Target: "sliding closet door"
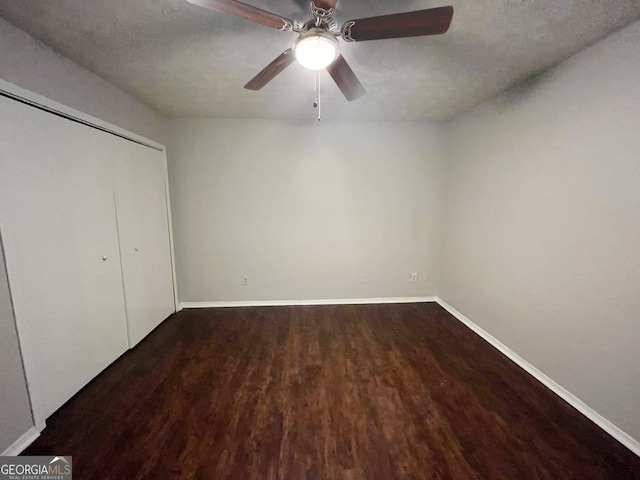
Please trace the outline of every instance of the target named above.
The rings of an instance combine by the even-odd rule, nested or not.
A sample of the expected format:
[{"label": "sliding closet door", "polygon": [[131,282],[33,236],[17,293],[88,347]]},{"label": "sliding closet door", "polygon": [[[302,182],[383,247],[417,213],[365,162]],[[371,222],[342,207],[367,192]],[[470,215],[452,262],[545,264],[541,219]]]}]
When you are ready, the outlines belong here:
[{"label": "sliding closet door", "polygon": [[36,424],[42,427],[45,419],[83,386],[127,349],[127,336],[112,179],[112,156],[121,139],[8,99],[0,97],[0,226],[4,237],[7,268]]},{"label": "sliding closet door", "polygon": [[115,178],[117,213],[130,348],[134,346],[168,316],[175,311],[172,266],[167,202],[166,169],[166,158],[164,153],[136,144],[128,143],[124,154],[120,160]]}]

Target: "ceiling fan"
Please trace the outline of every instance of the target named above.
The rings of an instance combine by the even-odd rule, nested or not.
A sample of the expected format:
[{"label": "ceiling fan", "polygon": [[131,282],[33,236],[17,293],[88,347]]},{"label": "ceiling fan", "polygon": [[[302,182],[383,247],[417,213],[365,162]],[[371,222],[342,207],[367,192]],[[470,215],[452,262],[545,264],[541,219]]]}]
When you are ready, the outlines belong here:
[{"label": "ceiling fan", "polygon": [[453,16],[453,6],[448,6],[346,21],[338,32],[334,16],[337,0],[311,0],[310,5],[310,16],[305,22],[293,21],[275,14],[235,0],[186,0],[190,3],[228,14],[282,31],[291,31],[299,34],[292,47],[286,50],[247,83],[244,88],[258,91],[296,60],[304,67],[313,70],[326,69],[348,101],[356,100],[367,92],[341,54],[337,36],[348,42],[444,34],[448,29]]}]

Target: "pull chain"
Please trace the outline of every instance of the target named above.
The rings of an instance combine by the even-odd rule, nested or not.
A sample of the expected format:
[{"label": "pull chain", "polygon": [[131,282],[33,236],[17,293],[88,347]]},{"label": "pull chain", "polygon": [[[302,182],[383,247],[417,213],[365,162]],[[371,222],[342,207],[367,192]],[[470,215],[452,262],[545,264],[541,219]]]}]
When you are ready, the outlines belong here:
[{"label": "pull chain", "polygon": [[321,119],[321,92],[320,75],[318,71],[316,71],[317,80],[318,84],[318,121],[322,120]]},{"label": "pull chain", "polygon": [[321,119],[321,95],[320,80],[319,71],[316,71],[315,74],[314,89],[315,95],[315,99],[313,104],[314,108],[318,108],[318,116],[317,118],[319,122]]}]

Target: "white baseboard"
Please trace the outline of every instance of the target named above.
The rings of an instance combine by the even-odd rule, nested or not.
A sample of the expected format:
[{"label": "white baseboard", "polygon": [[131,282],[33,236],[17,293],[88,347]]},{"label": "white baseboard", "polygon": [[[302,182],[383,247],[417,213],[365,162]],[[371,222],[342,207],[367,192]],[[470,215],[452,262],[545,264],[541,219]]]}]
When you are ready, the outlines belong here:
[{"label": "white baseboard", "polygon": [[574,395],[507,347],[494,337],[452,307],[439,297],[436,297],[436,302],[461,322],[463,323],[524,370],[535,378],[557,395],[593,422],[619,442],[640,457],[640,442],[632,437],[598,413]]},{"label": "white baseboard", "polygon": [[179,305],[179,310],[186,308],[212,308],[235,307],[286,306],[328,305],[370,304],[407,303],[436,302],[437,297],[433,296],[431,297],[396,297],[374,298],[338,299],[295,300],[269,300],[247,301],[228,301],[206,302],[181,302]]},{"label": "white baseboard", "polygon": [[1,456],[17,456],[34,441],[40,436],[40,432],[35,426],[32,427],[19,438],[9,447],[3,452],[2,452]]}]

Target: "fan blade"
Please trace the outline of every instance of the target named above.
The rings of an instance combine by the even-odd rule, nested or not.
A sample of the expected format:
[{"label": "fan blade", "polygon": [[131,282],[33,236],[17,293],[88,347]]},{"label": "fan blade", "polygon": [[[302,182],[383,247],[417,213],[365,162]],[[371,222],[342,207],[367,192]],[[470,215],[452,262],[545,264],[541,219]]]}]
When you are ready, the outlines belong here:
[{"label": "fan blade", "polygon": [[347,63],[342,55],[339,55],[335,61],[327,67],[327,71],[331,76],[348,101],[353,101],[367,93],[353,71]]},{"label": "fan blade", "polygon": [[187,0],[189,3],[232,15],[237,17],[280,30],[287,30],[292,24],[291,20],[285,18],[273,13],[233,0]]},{"label": "fan blade", "polygon": [[453,15],[453,6],[444,6],[430,9],[352,20],[345,23],[342,32],[345,40],[360,41],[370,40],[444,34],[447,31],[451,23]]},{"label": "fan blade", "polygon": [[286,50],[260,72],[243,87],[250,90],[259,90],[279,74],[292,63],[294,62],[295,57],[291,48]]},{"label": "fan blade", "polygon": [[326,10],[335,9],[337,2],[337,0],[313,0],[313,3],[318,7]]}]

